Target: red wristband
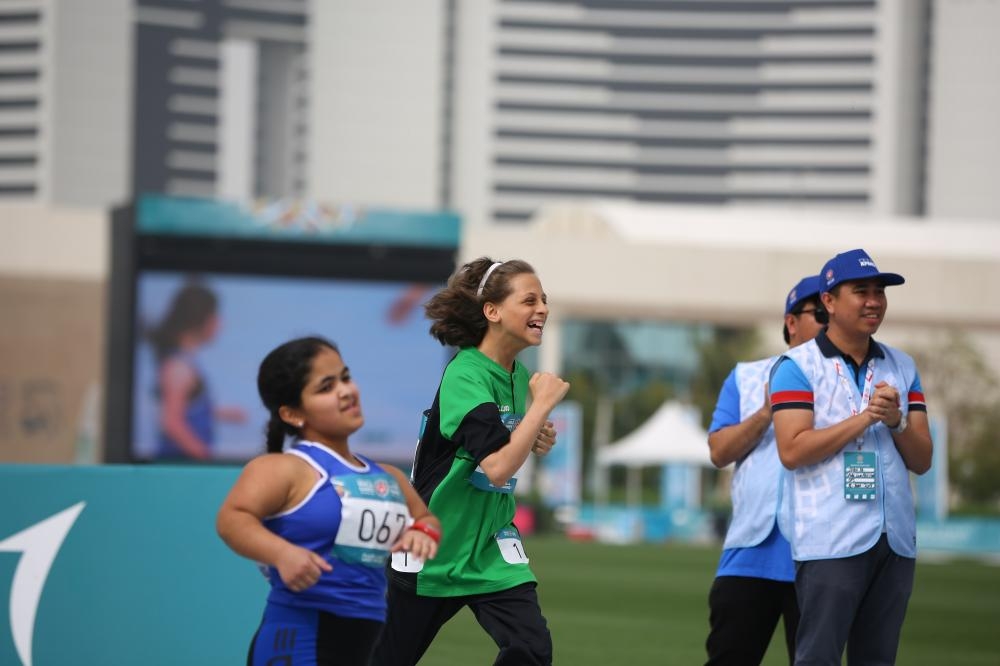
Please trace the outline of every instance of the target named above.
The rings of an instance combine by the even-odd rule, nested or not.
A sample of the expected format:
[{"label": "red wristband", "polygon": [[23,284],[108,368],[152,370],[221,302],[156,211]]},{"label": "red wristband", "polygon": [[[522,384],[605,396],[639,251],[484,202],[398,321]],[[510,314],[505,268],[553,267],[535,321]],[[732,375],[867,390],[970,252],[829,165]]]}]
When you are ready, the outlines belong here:
[{"label": "red wristband", "polygon": [[428,523],[420,522],[416,522],[407,529],[420,531],[432,538],[436,543],[440,543],[441,533],[438,529]]}]

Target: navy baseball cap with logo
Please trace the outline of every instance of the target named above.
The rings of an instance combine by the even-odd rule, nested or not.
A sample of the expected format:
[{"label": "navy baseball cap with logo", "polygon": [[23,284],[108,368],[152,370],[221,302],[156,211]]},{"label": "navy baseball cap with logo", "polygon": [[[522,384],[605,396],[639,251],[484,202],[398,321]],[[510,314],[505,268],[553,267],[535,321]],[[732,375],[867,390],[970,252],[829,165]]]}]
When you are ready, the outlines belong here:
[{"label": "navy baseball cap with logo", "polygon": [[902,285],[906,281],[900,274],[880,272],[871,257],[862,249],[856,249],[841,253],[826,262],[819,276],[821,281],[821,291],[828,292],[842,282],[857,280],[876,279],[886,286]]},{"label": "navy baseball cap with logo", "polygon": [[793,287],[786,298],[785,311],[786,315],[791,314],[798,304],[804,300],[817,295],[822,291],[821,284],[819,277],[815,275],[803,278]]}]

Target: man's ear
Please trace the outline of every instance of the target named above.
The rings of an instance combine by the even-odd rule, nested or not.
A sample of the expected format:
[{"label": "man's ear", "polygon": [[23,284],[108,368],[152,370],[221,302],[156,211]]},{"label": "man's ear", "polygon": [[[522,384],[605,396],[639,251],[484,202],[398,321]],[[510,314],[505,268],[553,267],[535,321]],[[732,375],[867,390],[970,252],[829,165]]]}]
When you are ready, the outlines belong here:
[{"label": "man's ear", "polygon": [[785,315],[784,325],[787,330],[789,334],[790,339],[794,339],[796,333],[798,321],[796,315],[790,313]]},{"label": "man's ear", "polygon": [[820,297],[821,303],[823,307],[828,313],[832,313],[833,309],[832,305],[835,299],[831,292],[821,292]]}]

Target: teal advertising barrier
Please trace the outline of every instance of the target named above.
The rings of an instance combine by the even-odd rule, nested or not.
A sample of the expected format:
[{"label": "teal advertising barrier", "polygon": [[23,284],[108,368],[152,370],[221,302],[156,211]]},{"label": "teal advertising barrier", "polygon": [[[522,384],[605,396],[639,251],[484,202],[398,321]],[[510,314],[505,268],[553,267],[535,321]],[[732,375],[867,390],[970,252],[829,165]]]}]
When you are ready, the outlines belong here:
[{"label": "teal advertising barrier", "polygon": [[254,564],[232,553],[215,534],[215,512],[239,472],[237,468],[98,466],[89,467],[0,465],[0,628],[0,664],[34,666],[77,664],[127,665],[244,664],[247,648],[259,621],[268,585]]},{"label": "teal advertising barrier", "polygon": [[917,521],[917,532],[918,557],[922,554],[949,555],[979,558],[1000,563],[1000,520],[994,518],[952,517],[942,521]]}]

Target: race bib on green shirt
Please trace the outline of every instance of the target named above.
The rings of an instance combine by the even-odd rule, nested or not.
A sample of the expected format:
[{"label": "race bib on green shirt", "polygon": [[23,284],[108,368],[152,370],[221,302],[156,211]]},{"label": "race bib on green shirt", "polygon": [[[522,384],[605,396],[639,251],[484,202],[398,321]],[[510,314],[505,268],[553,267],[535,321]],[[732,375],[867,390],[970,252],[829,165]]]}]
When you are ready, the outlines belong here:
[{"label": "race bib on green shirt", "polygon": [[503,558],[508,564],[526,564],[530,561],[526,554],[518,532],[514,529],[509,528],[505,528],[496,533],[495,538]]}]

